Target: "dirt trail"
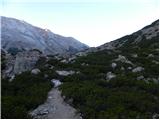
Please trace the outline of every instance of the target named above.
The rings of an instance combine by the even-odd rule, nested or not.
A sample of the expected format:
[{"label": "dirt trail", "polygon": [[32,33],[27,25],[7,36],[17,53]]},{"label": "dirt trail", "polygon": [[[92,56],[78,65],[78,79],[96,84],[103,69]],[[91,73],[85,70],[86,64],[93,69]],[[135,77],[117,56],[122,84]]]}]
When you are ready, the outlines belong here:
[{"label": "dirt trail", "polygon": [[59,88],[52,88],[50,92],[48,93],[48,97],[45,103],[39,106],[34,110],[31,112],[29,113],[34,117],[32,118],[46,119],[44,118],[49,119],[79,119],[81,118],[79,114],[76,113],[76,109],[75,109],[68,104],[64,102],[63,97],[62,99],[61,92],[57,89]]}]

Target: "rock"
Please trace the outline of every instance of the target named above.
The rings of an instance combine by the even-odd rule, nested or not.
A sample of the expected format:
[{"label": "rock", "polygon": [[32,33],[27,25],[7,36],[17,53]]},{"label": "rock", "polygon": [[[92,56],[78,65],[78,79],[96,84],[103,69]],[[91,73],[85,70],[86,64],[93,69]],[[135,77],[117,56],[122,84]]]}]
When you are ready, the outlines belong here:
[{"label": "rock", "polygon": [[39,111],[39,114],[37,115],[45,115],[49,113],[48,109],[46,109]]},{"label": "rock", "polygon": [[129,70],[130,70],[133,68],[131,67],[126,68]]},{"label": "rock", "polygon": [[52,99],[53,97],[52,96],[48,96],[48,99]]},{"label": "rock", "polygon": [[77,71],[76,74],[80,74],[80,71]]},{"label": "rock", "polygon": [[9,82],[12,82],[15,77],[15,75],[11,76],[11,78],[9,80]]},{"label": "rock", "polygon": [[116,63],[112,63],[111,65],[113,69],[117,67],[117,64]]},{"label": "rock", "polygon": [[31,72],[31,73],[36,75],[40,73],[41,71],[38,69],[33,69]]},{"label": "rock", "polygon": [[73,99],[72,98],[68,100],[67,103],[72,104],[73,103]]},{"label": "rock", "polygon": [[85,52],[79,52],[75,55],[78,56],[86,56],[88,54]]},{"label": "rock", "polygon": [[136,54],[132,54],[133,59],[134,58],[137,58],[139,56]]},{"label": "rock", "polygon": [[59,61],[63,63],[67,63],[69,62],[65,59],[63,60]]},{"label": "rock", "polygon": [[158,79],[154,78],[147,78],[146,77],[145,82],[153,81],[151,82],[158,83],[159,82]]},{"label": "rock", "polygon": [[159,82],[158,79],[154,78],[152,78],[152,80],[154,83],[158,83]]},{"label": "rock", "polygon": [[153,54],[149,54],[148,57],[149,58],[153,58],[155,56]]},{"label": "rock", "polygon": [[35,118],[42,119],[76,119],[80,118],[80,115],[78,115],[78,111],[74,108],[65,102],[62,96],[61,91],[58,90],[58,88],[52,88],[50,92],[48,94],[47,100],[42,104],[40,105],[35,109],[29,112],[29,115],[35,119]]},{"label": "rock", "polygon": [[61,71],[57,70],[56,71],[57,74],[62,76],[66,76],[70,75],[75,74],[75,71],[69,70],[71,71],[63,71],[65,70]]},{"label": "rock", "polygon": [[2,33],[1,36],[1,41],[2,48],[6,49],[4,50],[9,50],[10,48],[14,48],[20,50],[25,50],[25,51],[34,49],[38,50],[47,55],[56,55],[55,58],[57,59],[59,59],[59,55],[61,56],[69,54],[70,55],[71,55],[80,51],[84,50],[88,48],[88,46],[75,39],[72,37],[65,37],[54,33],[49,30],[40,28],[32,25],[26,22],[23,22],[20,20],[15,19],[1,16],[1,20],[4,22],[1,22]]},{"label": "rock", "polygon": [[159,119],[159,115],[160,114],[154,113],[152,117],[152,119]]},{"label": "rock", "polygon": [[137,77],[137,80],[143,80],[144,78],[144,76],[140,75],[142,76]]},{"label": "rock", "polygon": [[106,78],[108,80],[109,80],[116,77],[116,75],[111,72],[108,72]]},{"label": "rock", "polygon": [[57,87],[61,85],[63,83],[59,81],[61,80],[53,79],[50,81],[53,83],[54,87]]},{"label": "rock", "polygon": [[44,78],[48,78],[48,75],[46,74],[45,73]]},{"label": "rock", "polygon": [[159,64],[159,62],[155,60],[151,61],[156,64]]},{"label": "rock", "polygon": [[78,57],[74,56],[68,59],[69,63],[70,62],[76,59]]},{"label": "rock", "polygon": [[117,61],[121,61],[123,63],[127,63],[132,65],[134,64],[125,57],[126,56],[118,55],[118,58],[114,60]]},{"label": "rock", "polygon": [[84,63],[80,64],[83,66],[88,66],[90,64]]},{"label": "rock", "polygon": [[133,69],[132,72],[134,73],[143,71],[145,69],[142,67],[137,67]]},{"label": "rock", "polygon": [[124,70],[126,69],[123,67],[121,67],[122,72]]},{"label": "rock", "polygon": [[51,65],[49,69],[51,69],[51,70],[55,67]]},{"label": "rock", "polygon": [[14,74],[20,74],[22,72],[27,71],[33,69],[36,63],[40,57],[40,53],[37,51],[24,51],[26,52],[21,52],[16,55],[16,57],[14,67]]}]

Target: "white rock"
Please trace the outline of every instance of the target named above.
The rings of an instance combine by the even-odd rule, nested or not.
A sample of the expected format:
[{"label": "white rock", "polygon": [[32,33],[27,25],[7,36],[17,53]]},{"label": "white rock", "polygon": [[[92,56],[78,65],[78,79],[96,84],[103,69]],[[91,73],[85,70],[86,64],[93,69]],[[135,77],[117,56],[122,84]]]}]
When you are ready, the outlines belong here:
[{"label": "white rock", "polygon": [[158,83],[159,82],[158,79],[154,78],[148,78],[144,80],[147,82],[152,81],[155,83]]},{"label": "white rock", "polygon": [[152,117],[152,119],[158,119],[159,118],[159,114],[155,113],[154,113]]},{"label": "white rock", "polygon": [[116,75],[111,72],[108,72],[106,78],[108,80],[109,80],[116,77]]},{"label": "white rock", "polygon": [[83,63],[80,65],[84,66],[88,66],[89,64],[87,63]]},{"label": "white rock", "polygon": [[59,81],[61,80],[53,79],[51,81],[54,85],[54,87],[57,87],[61,85],[63,83]]},{"label": "white rock", "polygon": [[12,82],[15,77],[15,75],[11,76],[11,78],[9,80],[9,82]]},{"label": "white rock", "polygon": [[152,62],[156,64],[159,64],[159,62],[154,60]]},{"label": "white rock", "polygon": [[143,71],[145,69],[142,67],[137,67],[133,69],[132,72],[134,73]]},{"label": "white rock", "polygon": [[137,80],[143,80],[144,78],[144,76],[141,76],[137,77]]},{"label": "white rock", "polygon": [[40,116],[41,115],[44,115],[49,113],[48,109],[43,109],[45,110],[39,111]]},{"label": "white rock", "polygon": [[131,67],[126,68],[129,70],[130,70],[133,68]]},{"label": "white rock", "polygon": [[39,69],[33,69],[31,72],[31,73],[36,75],[37,74],[41,72]]},{"label": "white rock", "polygon": [[116,63],[112,63],[111,65],[113,69],[117,67],[117,64]]},{"label": "white rock", "polygon": [[69,70],[71,71],[63,71],[65,70],[61,71],[57,70],[56,71],[57,74],[62,76],[66,76],[70,75],[75,74],[75,71]]},{"label": "white rock", "polygon": [[68,59],[69,62],[74,60],[78,57],[74,56]]},{"label": "white rock", "polygon": [[148,56],[149,58],[153,58],[155,56],[153,54],[149,54]]},{"label": "white rock", "polygon": [[132,57],[137,58],[139,56],[136,54],[132,54]]},{"label": "white rock", "polygon": [[121,61],[123,63],[127,63],[132,65],[134,64],[125,57],[126,56],[118,55],[118,58],[114,60],[117,61]]},{"label": "white rock", "polygon": [[69,62],[65,59],[63,60],[59,61],[63,63],[67,63]]}]

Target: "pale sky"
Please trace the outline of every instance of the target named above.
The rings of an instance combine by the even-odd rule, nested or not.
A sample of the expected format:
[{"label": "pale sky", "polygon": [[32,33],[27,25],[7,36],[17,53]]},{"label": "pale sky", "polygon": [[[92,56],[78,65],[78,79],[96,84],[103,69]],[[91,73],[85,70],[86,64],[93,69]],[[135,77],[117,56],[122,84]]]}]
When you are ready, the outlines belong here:
[{"label": "pale sky", "polygon": [[134,32],[151,23],[159,18],[158,14],[158,10],[159,4],[158,0],[0,0],[0,16],[12,17],[18,19],[23,20],[35,26],[49,29],[53,32],[65,36],[71,36],[80,41],[92,47],[98,46],[107,42],[114,40],[123,36]]}]

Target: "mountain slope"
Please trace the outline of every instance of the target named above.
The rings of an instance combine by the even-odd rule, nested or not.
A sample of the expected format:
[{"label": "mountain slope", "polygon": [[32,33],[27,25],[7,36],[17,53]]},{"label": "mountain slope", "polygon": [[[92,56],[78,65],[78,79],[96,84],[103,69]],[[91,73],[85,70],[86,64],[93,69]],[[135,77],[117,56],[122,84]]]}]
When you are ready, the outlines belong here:
[{"label": "mountain slope", "polygon": [[[64,100],[77,109],[82,118],[90,118],[113,119],[117,118],[126,119],[138,119],[159,118],[159,48],[159,20],[139,31],[98,47],[89,49],[89,50],[79,53],[71,58],[63,60],[54,58],[53,56],[48,59],[44,57],[39,59],[35,67],[42,71],[34,76],[31,71],[25,72],[16,76],[12,82],[8,82],[8,80],[2,79],[2,118],[28,118],[28,112],[33,110],[43,103],[50,88],[51,80],[59,80],[62,84],[57,89],[61,90]],[[39,116],[49,115],[49,108],[44,107]],[[61,118],[58,115],[57,118]],[[3,62],[5,63],[5,58]]]},{"label": "mountain slope", "polygon": [[61,81],[65,83],[61,85],[62,94],[66,96],[66,100],[73,98],[72,104],[77,107],[74,108],[80,109],[83,118],[91,118],[89,119],[98,118],[110,119],[131,118],[154,118],[154,119],[159,117],[159,106],[158,108],[159,100],[159,21],[157,20],[150,25],[132,34],[103,45],[96,48],[92,48],[86,51],[77,54],[77,59],[70,61],[70,65],[64,69],[68,69],[69,66],[73,66],[69,69],[79,71],[79,74],[75,74],[67,77]]},{"label": "mountain slope", "polygon": [[13,18],[1,17],[2,43],[2,48],[10,52],[11,51],[21,51],[26,50],[37,49],[41,51],[45,54],[53,54],[51,55],[58,54],[63,55],[68,54],[72,54],[85,49],[89,47],[88,46],[82,43],[71,37],[64,37],[60,35],[52,33],[51,31],[44,29],[39,28],[27,23],[23,21],[18,20]]}]

